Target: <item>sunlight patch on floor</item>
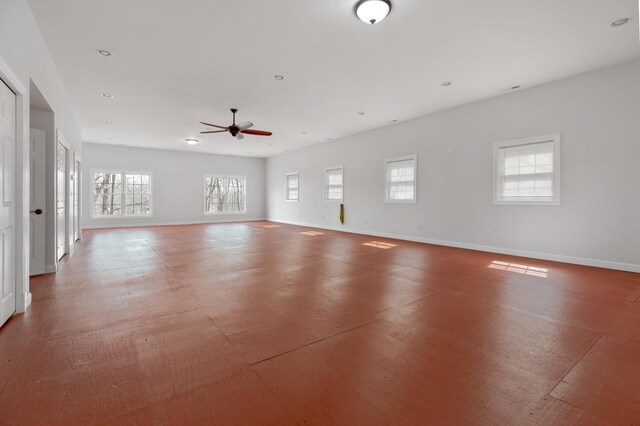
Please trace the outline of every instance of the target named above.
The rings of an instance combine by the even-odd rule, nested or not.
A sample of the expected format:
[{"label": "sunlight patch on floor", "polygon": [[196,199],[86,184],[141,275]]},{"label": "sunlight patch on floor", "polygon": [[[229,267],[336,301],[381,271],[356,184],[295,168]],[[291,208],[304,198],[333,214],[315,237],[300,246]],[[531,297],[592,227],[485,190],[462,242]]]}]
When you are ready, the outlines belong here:
[{"label": "sunlight patch on floor", "polygon": [[541,277],[547,278],[548,274],[548,269],[544,268],[527,265],[506,262],[498,261],[492,261],[488,268],[508,271],[523,274]]},{"label": "sunlight patch on floor", "polygon": [[382,249],[388,249],[398,246],[395,244],[388,243],[376,241],[369,241],[371,242],[363,243],[363,245]]}]

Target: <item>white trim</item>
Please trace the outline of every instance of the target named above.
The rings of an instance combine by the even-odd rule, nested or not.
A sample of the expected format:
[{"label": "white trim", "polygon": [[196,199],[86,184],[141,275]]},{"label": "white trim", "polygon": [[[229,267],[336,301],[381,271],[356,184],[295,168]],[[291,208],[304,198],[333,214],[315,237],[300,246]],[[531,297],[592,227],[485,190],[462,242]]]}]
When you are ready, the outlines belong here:
[{"label": "white trim", "polygon": [[62,133],[60,129],[57,129],[56,132],[56,141],[63,145],[68,151],[72,150],[72,147]]},{"label": "white trim", "polygon": [[[247,184],[247,180],[248,180],[246,175],[233,175],[213,174],[209,174],[205,173],[203,180],[203,196],[202,200],[203,206],[203,216],[220,216],[239,215],[243,215],[247,214],[247,201],[248,197]],[[206,182],[207,178],[239,178],[244,179],[244,210],[240,212],[206,212]]]},{"label": "white trim", "polygon": [[45,268],[45,273],[53,273],[57,272],[57,264],[52,264],[54,265],[46,265]]},{"label": "white trim", "polygon": [[[299,202],[300,198],[300,173],[296,171],[297,172],[290,172],[285,174],[285,201],[290,202]],[[294,200],[295,199],[289,199],[288,197],[289,193],[288,182],[288,177],[293,175],[297,175],[298,187],[298,198]]]},{"label": "white trim", "polygon": [[[329,202],[340,203],[344,202],[344,165],[338,165],[340,166],[328,167],[325,168],[324,187],[325,197],[325,201]],[[342,190],[342,197],[339,199],[328,199],[328,182],[327,177],[328,177],[327,173],[330,171],[334,171],[337,170],[341,170],[342,180],[341,188]]]},{"label": "white trim", "polygon": [[14,261],[15,273],[15,307],[16,313],[24,313],[31,302],[31,294],[29,290],[29,226],[30,222],[29,215],[30,208],[29,203],[29,173],[23,173],[29,165],[30,144],[29,139],[29,109],[30,105],[27,87],[13,71],[6,61],[0,55],[0,79],[16,94],[16,129],[15,200],[15,236],[14,243],[15,257]]},{"label": "white trim", "polygon": [[[493,205],[520,205],[543,206],[559,206],[561,203],[561,133],[554,133],[540,136],[493,143]],[[553,142],[553,195],[552,199],[538,199],[535,197],[500,197],[498,188],[499,184],[499,177],[501,173],[499,161],[499,149],[504,148],[545,142]]]},{"label": "white trim", "polygon": [[[385,158],[384,161],[384,202],[390,204],[417,204],[418,186],[418,172],[417,153],[412,155],[408,155],[395,157]],[[410,200],[395,200],[389,198],[389,193],[388,189],[389,185],[389,164],[395,162],[404,161],[408,160],[414,160],[414,198]]]},{"label": "white trim", "polygon": [[354,229],[335,226],[312,224],[301,222],[281,220],[269,218],[268,221],[293,225],[337,231],[386,238],[444,246],[515,256],[566,263],[640,273],[640,264],[632,264],[596,259],[586,258],[571,256],[505,248],[468,243],[433,239],[428,238]]},{"label": "white trim", "polygon": [[178,221],[176,222],[162,222],[140,223],[107,224],[101,225],[86,225],[82,227],[83,230],[98,229],[123,228],[153,227],[172,226],[195,225],[209,224],[230,223],[256,222],[267,220],[261,216],[256,218],[244,218],[236,220],[223,219],[217,220]]},{"label": "white trim", "polygon": [[[89,202],[90,215],[90,219],[101,220],[110,220],[125,219],[129,218],[134,219],[147,219],[155,217],[154,210],[154,200],[155,196],[154,191],[154,179],[153,172],[137,170],[125,170],[106,168],[91,168],[89,171],[89,184],[92,189],[93,187],[91,184],[95,178],[95,173],[100,172],[105,173],[120,174],[122,182],[121,205],[121,215],[117,216],[96,216],[94,213],[93,194],[93,188],[90,193],[91,198]],[[125,175],[130,174],[149,175],[149,214],[143,215],[125,215],[125,194],[125,186],[126,184]]]}]

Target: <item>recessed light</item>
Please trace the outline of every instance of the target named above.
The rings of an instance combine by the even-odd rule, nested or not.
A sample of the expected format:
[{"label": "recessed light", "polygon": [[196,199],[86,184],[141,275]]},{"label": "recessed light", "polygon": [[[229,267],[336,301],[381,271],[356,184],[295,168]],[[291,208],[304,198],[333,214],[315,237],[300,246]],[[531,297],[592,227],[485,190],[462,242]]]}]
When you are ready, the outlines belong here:
[{"label": "recessed light", "polygon": [[102,49],[97,49],[96,52],[97,53],[103,56],[108,57],[112,56],[112,53],[106,50]]},{"label": "recessed light", "polygon": [[274,78],[279,81],[280,81],[284,80],[284,76],[280,75],[275,75]]},{"label": "recessed light", "polygon": [[301,132],[302,135],[306,135],[308,133],[306,132]]},{"label": "recessed light", "polygon": [[365,112],[358,112],[357,114],[363,116],[361,115],[365,115]]},{"label": "recessed light", "polygon": [[193,146],[198,144],[199,142],[199,140],[191,138],[187,139],[185,139],[185,141],[188,145]]},{"label": "recessed light", "polygon": [[113,95],[105,93],[102,93],[101,96],[105,98],[109,98],[110,99],[114,97]]},{"label": "recessed light", "polygon": [[627,17],[613,21],[611,24],[612,27],[619,27],[624,25],[630,21],[633,18]]},{"label": "recessed light", "polygon": [[446,82],[442,82],[441,85],[445,87],[447,87],[451,85],[452,83],[449,81],[444,81]]},{"label": "recessed light", "polygon": [[395,119],[390,122],[395,123],[399,120]]},{"label": "recessed light", "polygon": [[109,120],[105,121],[105,123],[109,125],[113,124],[113,121]]},{"label": "recessed light", "polygon": [[509,89],[512,90],[516,90],[521,88],[521,86],[520,85],[517,85],[513,86]]},{"label": "recessed light", "polygon": [[359,0],[354,9],[356,15],[362,22],[373,25],[380,22],[386,18],[390,12],[392,7],[390,0]]}]

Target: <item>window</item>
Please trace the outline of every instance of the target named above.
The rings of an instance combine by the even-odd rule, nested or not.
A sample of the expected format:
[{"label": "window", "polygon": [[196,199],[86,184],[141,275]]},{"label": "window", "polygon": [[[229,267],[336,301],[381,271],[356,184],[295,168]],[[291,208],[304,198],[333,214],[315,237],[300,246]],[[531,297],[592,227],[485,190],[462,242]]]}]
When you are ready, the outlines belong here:
[{"label": "window", "polygon": [[386,202],[395,203],[416,203],[416,198],[417,184],[416,180],[417,176],[417,155],[392,158],[385,160],[386,178]]},{"label": "window", "polygon": [[327,201],[336,201],[343,202],[343,167],[339,166],[325,169],[325,175],[326,191],[325,195]]},{"label": "window", "polygon": [[152,215],[151,202],[151,177],[150,173],[103,171],[93,171],[94,191],[92,216],[95,218],[148,216]]},{"label": "window", "polygon": [[204,214],[242,214],[246,213],[246,177],[224,176],[205,176],[204,201],[205,205]]},{"label": "window", "polygon": [[286,201],[299,201],[299,173],[290,173],[286,175]]},{"label": "window", "polygon": [[560,201],[560,134],[538,137],[494,144],[494,204],[558,205]]}]

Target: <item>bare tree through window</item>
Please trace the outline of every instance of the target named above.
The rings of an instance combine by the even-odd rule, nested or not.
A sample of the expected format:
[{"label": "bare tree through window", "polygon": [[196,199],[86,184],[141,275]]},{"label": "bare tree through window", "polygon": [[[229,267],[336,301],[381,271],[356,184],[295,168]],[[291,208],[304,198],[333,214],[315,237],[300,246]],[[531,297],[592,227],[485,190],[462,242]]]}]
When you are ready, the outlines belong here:
[{"label": "bare tree through window", "polygon": [[135,173],[126,173],[106,172],[100,171],[94,173],[94,204],[93,217],[129,216],[149,216],[151,213],[151,177],[149,174]]},{"label": "bare tree through window", "polygon": [[116,173],[102,172],[97,172],[94,176],[94,216],[114,216],[121,215],[121,201],[122,188],[121,175]]},{"label": "bare tree through window", "polygon": [[227,177],[207,176],[205,179],[205,213],[211,214],[222,213],[245,213],[246,209],[246,179],[242,177]]}]

